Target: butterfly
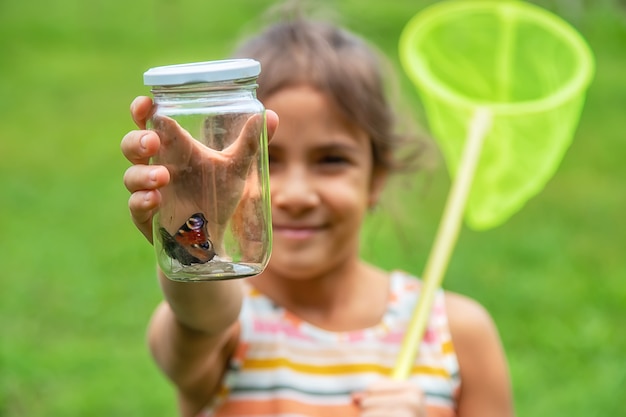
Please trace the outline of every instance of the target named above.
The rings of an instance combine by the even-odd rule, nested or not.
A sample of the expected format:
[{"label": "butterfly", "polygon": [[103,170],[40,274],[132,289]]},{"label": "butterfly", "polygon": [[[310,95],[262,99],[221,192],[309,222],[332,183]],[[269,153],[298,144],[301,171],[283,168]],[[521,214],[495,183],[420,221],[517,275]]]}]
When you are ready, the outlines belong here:
[{"label": "butterfly", "polygon": [[185,222],[173,236],[163,227],[159,229],[161,237],[163,248],[169,257],[178,260],[182,265],[203,264],[213,259],[215,255],[213,244],[209,238],[207,227],[207,221],[202,213],[195,213]]}]

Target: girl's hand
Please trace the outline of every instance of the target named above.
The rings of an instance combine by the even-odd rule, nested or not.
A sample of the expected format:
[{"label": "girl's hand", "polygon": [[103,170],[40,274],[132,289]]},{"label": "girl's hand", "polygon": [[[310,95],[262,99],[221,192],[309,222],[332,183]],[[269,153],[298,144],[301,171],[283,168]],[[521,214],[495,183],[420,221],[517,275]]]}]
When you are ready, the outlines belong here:
[{"label": "girl's hand", "polygon": [[[222,212],[228,214],[234,210],[243,190],[244,182],[249,166],[250,157],[257,151],[261,122],[260,118],[253,116],[248,121],[238,137],[232,144],[221,151],[216,151],[202,145],[172,119],[163,116],[153,120],[154,130],[146,130],[146,126],[154,111],[152,100],[147,97],[137,97],[131,105],[131,115],[139,130],[130,131],[122,140],[121,147],[124,156],[133,164],[124,174],[124,184],[131,193],[129,200],[129,207],[134,223],[147,239],[152,243],[152,217],[161,205],[162,196],[160,189],[168,184],[172,176],[182,177],[189,170],[197,172],[195,169],[212,170],[219,166],[224,175],[216,181],[214,190],[203,190],[213,195],[220,196],[219,203],[224,205]],[[180,190],[180,194],[173,196],[177,203],[193,205],[196,189]],[[274,112],[266,111],[268,138],[272,136],[278,125],[278,118]],[[150,159],[158,155],[160,165],[150,165]],[[226,219],[210,219],[219,224]]]},{"label": "girl's hand", "polygon": [[353,400],[360,411],[359,417],[427,417],[424,395],[420,388],[412,383],[405,381],[398,381],[390,379],[383,379],[373,384],[364,391],[353,395]]},{"label": "girl's hand", "polygon": [[134,130],[125,135],[121,143],[122,154],[133,164],[124,174],[124,184],[131,194],[128,204],[133,222],[149,241],[152,242],[152,217],[159,207],[161,200],[161,195],[158,190],[169,183],[170,177],[168,170],[162,166],[153,166],[149,165],[150,158],[158,152],[160,145],[160,139],[156,133],[146,129],[146,124],[153,111],[153,104],[151,99],[147,97],[137,97],[131,105],[131,116],[140,130]]}]

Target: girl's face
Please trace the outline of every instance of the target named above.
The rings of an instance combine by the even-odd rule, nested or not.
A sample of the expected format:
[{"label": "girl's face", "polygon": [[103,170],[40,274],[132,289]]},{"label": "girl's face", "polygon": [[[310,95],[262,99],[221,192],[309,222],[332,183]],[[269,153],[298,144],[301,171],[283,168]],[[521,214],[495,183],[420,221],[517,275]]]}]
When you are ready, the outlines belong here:
[{"label": "girl's face", "polygon": [[297,86],[283,89],[273,94],[264,101],[266,107],[277,112],[280,118],[280,125],[269,145],[270,181],[273,223],[273,252],[266,272],[286,277],[303,279],[322,275],[330,270],[358,260],[359,244],[359,232],[368,208],[375,204],[383,184],[385,175],[373,169],[371,143],[365,132],[347,121],[330,98],[309,86]]}]

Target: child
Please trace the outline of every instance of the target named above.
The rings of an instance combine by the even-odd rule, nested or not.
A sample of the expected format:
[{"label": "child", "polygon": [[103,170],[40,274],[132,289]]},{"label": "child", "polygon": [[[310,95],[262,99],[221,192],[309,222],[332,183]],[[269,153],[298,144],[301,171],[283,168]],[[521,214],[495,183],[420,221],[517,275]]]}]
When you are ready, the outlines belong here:
[{"label": "child", "polygon": [[[400,166],[397,154],[401,138],[395,133],[392,112],[385,97],[378,57],[359,37],[331,25],[298,17],[275,25],[243,45],[235,56],[258,59],[262,65],[258,96],[268,110],[270,177],[274,241],[271,260],[263,274],[243,280],[194,283],[171,282],[159,271],[165,301],[157,308],[149,327],[149,344],[157,363],[176,386],[182,416],[419,416],[502,417],[514,415],[506,363],[497,331],[488,314],[477,303],[462,296],[440,291],[435,301],[428,328],[409,381],[396,381],[389,378],[404,332],[420,290],[420,281],[400,271],[385,272],[359,259],[359,232],[368,210],[376,205],[388,176]],[[134,222],[148,240],[152,240],[151,218],[160,203],[159,189],[170,181],[166,167],[147,164],[159,147],[159,137],[145,126],[153,105],[149,98],[139,97],[131,105],[131,113],[140,130],[129,132],[122,141],[122,151],[133,164],[123,178],[130,193],[129,206]]]}]

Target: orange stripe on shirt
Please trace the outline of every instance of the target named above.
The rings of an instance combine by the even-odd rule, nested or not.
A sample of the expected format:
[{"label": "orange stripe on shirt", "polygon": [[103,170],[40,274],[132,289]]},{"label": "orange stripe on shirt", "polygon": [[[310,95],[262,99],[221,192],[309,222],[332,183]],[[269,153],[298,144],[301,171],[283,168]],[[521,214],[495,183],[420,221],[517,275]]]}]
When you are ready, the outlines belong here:
[{"label": "orange stripe on shirt", "polygon": [[[257,359],[246,358],[243,364],[243,368],[250,370],[274,369],[282,367],[291,369],[295,371],[307,374],[328,375],[344,375],[352,373],[355,374],[365,372],[371,372],[383,375],[391,375],[392,368],[371,363],[340,364],[316,365],[295,362],[285,358]],[[413,369],[413,373],[417,373],[441,376],[448,378],[450,376],[446,369],[416,365]]]}]

